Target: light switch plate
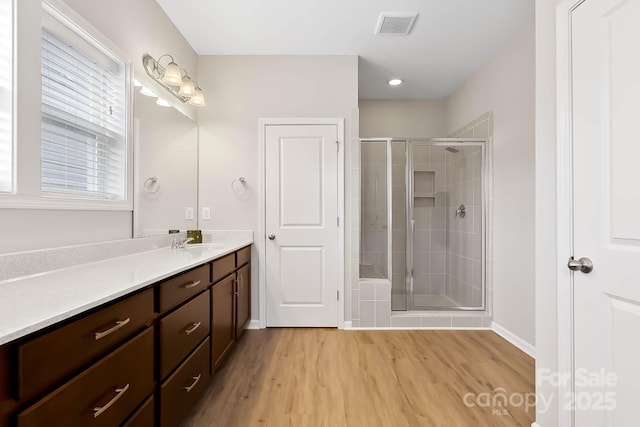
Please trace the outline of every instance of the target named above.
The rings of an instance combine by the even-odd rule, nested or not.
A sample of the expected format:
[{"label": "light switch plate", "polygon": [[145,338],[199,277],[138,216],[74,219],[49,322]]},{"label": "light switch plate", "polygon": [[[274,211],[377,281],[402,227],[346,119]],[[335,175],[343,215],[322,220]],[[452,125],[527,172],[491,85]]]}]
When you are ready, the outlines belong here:
[{"label": "light switch plate", "polygon": [[194,218],[194,208],[192,207],[186,207],[185,210],[185,219],[188,220],[193,220]]},{"label": "light switch plate", "polygon": [[210,207],[203,207],[202,210],[202,219],[205,220],[210,220],[211,218],[211,211]]}]

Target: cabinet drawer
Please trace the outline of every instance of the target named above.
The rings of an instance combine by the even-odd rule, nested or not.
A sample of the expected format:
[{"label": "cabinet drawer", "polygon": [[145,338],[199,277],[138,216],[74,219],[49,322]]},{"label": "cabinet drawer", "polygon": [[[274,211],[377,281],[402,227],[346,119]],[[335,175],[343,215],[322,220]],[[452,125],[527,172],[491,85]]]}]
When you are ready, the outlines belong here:
[{"label": "cabinet drawer", "polygon": [[210,265],[207,264],[186,272],[159,284],[158,291],[159,311],[162,312],[168,309],[198,293],[208,288],[210,276]]},{"label": "cabinet drawer", "polygon": [[212,284],[223,278],[234,271],[236,266],[235,261],[235,253],[223,257],[214,261],[212,267]]},{"label": "cabinet drawer", "polygon": [[160,331],[160,366],[161,378],[163,378],[173,370],[178,364],[182,360],[209,334],[210,320],[209,307],[210,303],[208,291],[204,293],[186,304],[167,316],[161,319],[159,323]]},{"label": "cabinet drawer", "polygon": [[237,251],[237,260],[236,265],[239,267],[251,261],[251,246],[247,246],[247,247],[241,249]]},{"label": "cabinet drawer", "polygon": [[154,397],[150,396],[145,402],[131,417],[122,427],[151,427],[155,425],[155,412]]},{"label": "cabinet drawer", "polygon": [[107,356],[18,415],[17,420],[17,427],[62,426],[109,426],[120,425],[146,397],[150,395],[153,389],[153,327],[146,330]]},{"label": "cabinet drawer", "polygon": [[153,290],[149,289],[124,300],[81,318],[67,325],[20,345],[18,351],[18,391],[20,399],[29,399],[49,389],[57,383],[83,368],[95,359],[150,323],[154,315],[153,308]]},{"label": "cabinet drawer", "polygon": [[160,396],[160,407],[161,427],[167,427],[178,426],[193,407],[202,393],[207,388],[209,377],[209,339],[207,338],[181,366],[176,372],[169,377],[161,387]]}]

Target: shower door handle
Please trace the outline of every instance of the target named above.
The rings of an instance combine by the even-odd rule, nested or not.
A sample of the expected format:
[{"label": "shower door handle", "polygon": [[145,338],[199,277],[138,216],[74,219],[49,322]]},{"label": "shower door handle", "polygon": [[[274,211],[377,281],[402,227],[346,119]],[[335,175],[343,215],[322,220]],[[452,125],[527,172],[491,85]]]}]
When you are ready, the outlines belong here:
[{"label": "shower door handle", "polygon": [[414,233],[415,233],[415,220],[413,219],[411,219],[411,232]]}]

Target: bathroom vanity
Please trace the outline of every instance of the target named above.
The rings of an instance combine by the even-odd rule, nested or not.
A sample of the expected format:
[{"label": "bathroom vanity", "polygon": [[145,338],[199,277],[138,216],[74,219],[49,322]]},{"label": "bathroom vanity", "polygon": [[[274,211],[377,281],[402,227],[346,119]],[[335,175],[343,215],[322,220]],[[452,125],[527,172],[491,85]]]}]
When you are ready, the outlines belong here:
[{"label": "bathroom vanity", "polygon": [[75,426],[86,425],[109,426],[178,426],[207,388],[211,376],[224,360],[250,320],[250,275],[251,241],[238,241],[212,245],[191,245],[184,249],[165,248],[0,283],[0,407],[0,426]]}]

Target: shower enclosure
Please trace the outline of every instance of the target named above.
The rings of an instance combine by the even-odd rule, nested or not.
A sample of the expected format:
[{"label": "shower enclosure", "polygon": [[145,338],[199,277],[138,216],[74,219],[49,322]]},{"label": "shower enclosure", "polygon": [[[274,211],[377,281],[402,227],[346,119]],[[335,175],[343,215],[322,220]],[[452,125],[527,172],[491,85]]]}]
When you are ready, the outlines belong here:
[{"label": "shower enclosure", "polygon": [[391,284],[391,310],[486,310],[485,259],[486,157],[485,140],[436,138],[427,140],[365,139],[361,141],[361,211],[360,278],[364,280],[389,280]]}]

